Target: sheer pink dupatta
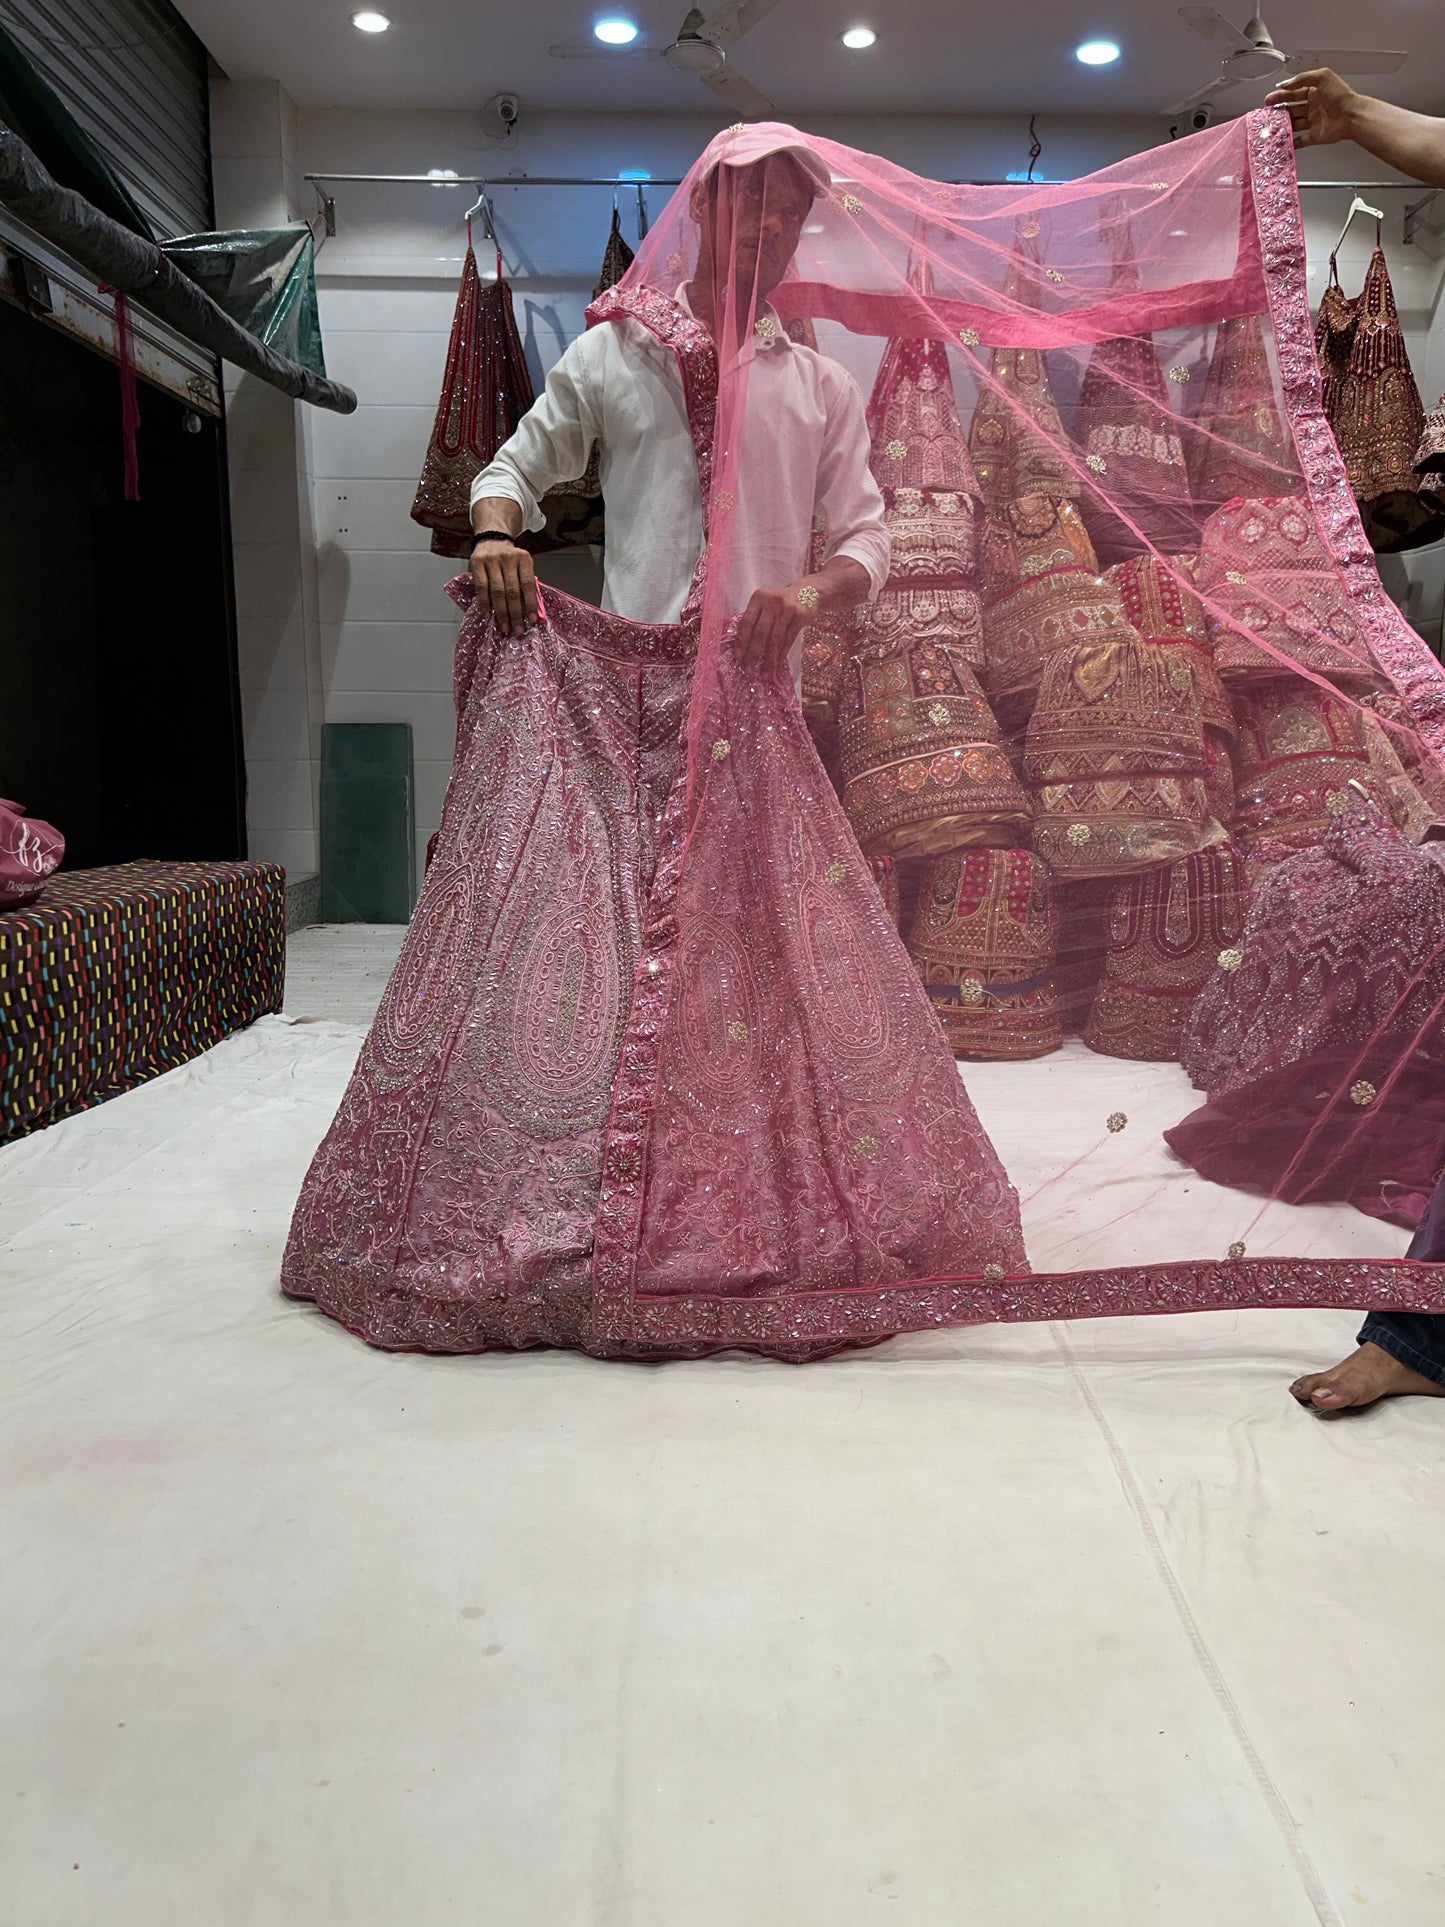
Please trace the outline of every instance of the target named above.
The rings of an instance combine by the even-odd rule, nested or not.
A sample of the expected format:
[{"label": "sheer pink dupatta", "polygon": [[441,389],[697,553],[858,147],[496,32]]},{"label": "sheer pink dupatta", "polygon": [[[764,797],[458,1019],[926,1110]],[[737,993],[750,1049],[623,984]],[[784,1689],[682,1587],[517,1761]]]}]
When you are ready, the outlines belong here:
[{"label": "sheer pink dupatta", "polygon": [[[1445,743],[1445,682],[1382,594],[1317,403],[1293,166],[1285,117],[1264,113],[1061,187],[950,189],[853,150],[766,125],[719,136],[656,225],[622,288],[672,288],[711,277],[720,372],[711,484],[705,495],[710,556],[686,739],[685,772],[671,803],[608,1132],[593,1273],[599,1331],[665,1345],[693,1336],[740,1342],[859,1336],[949,1322],[1266,1303],[1445,1303],[1434,1278],[1388,1260],[1260,1260],[1185,1250],[1159,1264],[1035,1276],[1025,1268],[1012,1189],[975,1117],[814,755],[788,688],[739,661],[727,597],[737,500],[770,482],[751,456],[748,398],[755,334],[804,317],[866,388],[882,341],[915,338],[949,343],[965,395],[1005,415],[1020,487],[1096,505],[1117,533],[1196,589],[1187,559],[1157,550],[1139,496],[1111,483],[1111,446],[1072,440],[1057,413],[1037,412],[1012,370],[1031,355],[1068,410],[1099,344],[1139,335],[1151,343],[1134,400],[1201,474],[1224,473],[1244,425],[1250,463],[1277,496],[1297,495],[1328,568],[1253,574],[1246,554],[1202,592],[1209,617],[1301,683],[1338,694],[1390,683],[1404,705],[1392,727],[1404,746],[1435,764]],[[827,170],[787,275],[766,302],[756,208],[708,189],[713,175],[763,166],[764,222],[777,156],[803,145]],[[1266,396],[1212,395],[1205,377],[1231,317],[1257,338]],[[1347,672],[1333,684],[1295,637],[1337,619]],[[1135,267],[1121,277],[1114,238],[1123,218]],[[1115,399],[1130,400],[1127,356],[1109,369]],[[1217,505],[1195,494],[1199,541]],[[1136,426],[1121,411],[1120,451]]]}]

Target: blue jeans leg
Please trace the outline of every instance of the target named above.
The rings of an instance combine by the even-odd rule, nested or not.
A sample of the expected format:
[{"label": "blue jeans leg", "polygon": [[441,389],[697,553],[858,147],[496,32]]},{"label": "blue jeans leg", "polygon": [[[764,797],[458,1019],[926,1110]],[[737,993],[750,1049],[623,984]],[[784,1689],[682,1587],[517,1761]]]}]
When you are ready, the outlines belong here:
[{"label": "blue jeans leg", "polygon": [[1404,1366],[1445,1387],[1445,1315],[1387,1312],[1370,1314],[1359,1332],[1357,1343],[1375,1343]]},{"label": "blue jeans leg", "polygon": [[[1445,1315],[1387,1312],[1368,1315],[1356,1342],[1376,1344],[1401,1363],[1438,1384],[1445,1385]],[[1437,1185],[1407,1253],[1410,1258],[1438,1262],[1445,1260],[1445,1177]]]}]

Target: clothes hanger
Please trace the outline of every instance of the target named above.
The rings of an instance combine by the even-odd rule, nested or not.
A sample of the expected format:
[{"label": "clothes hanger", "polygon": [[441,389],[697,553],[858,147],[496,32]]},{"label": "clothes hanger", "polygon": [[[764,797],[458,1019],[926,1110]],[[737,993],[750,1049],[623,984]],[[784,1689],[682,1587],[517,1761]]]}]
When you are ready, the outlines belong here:
[{"label": "clothes hanger", "polygon": [[1355,194],[1335,247],[1331,252],[1331,260],[1333,261],[1345,239],[1357,214],[1363,213],[1373,217],[1376,223],[1376,246],[1380,246],[1381,234],[1381,226],[1384,216],[1382,211],[1365,202],[1359,194]]},{"label": "clothes hanger", "polygon": [[496,253],[496,271],[498,280],[505,278],[505,267],[499,241],[496,236],[492,206],[486,184],[477,182],[479,189],[478,199],[463,217],[467,228],[469,249],[472,244],[472,220],[480,214],[483,238],[491,243]]}]

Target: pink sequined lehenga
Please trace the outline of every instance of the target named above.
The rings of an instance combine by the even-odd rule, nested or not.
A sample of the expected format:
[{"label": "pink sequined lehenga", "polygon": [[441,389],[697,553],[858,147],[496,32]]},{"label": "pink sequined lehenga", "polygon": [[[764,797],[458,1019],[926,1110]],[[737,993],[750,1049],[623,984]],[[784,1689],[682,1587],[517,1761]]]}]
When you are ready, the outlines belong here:
[{"label": "pink sequined lehenga", "polygon": [[[402,954],[344,1100],[307,1178],[285,1258],[284,1290],[316,1303],[376,1345],[443,1350],[564,1345],[603,1355],[681,1356],[732,1344],[799,1359],[938,1319],[935,1297],[898,1288],[942,1275],[979,1282],[1025,1269],[1017,1204],[815,751],[787,679],[757,678],[725,655],[703,735],[702,797],[689,835],[681,763],[703,579],[702,564],[680,625],[643,626],[549,591],[544,618],[522,638],[507,637],[473,607],[468,577],[450,587],[467,614],[457,652],[458,753],[436,852]],[[706,500],[717,358],[707,334],[669,300],[646,293],[606,298],[601,314],[637,318],[678,355]]]}]

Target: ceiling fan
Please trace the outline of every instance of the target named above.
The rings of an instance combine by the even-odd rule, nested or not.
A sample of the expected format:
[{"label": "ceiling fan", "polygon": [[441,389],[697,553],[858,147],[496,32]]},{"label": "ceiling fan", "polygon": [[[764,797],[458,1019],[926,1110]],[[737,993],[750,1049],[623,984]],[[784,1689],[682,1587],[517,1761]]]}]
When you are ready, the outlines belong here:
[{"label": "ceiling fan", "polygon": [[1328,67],[1347,75],[1395,73],[1409,56],[1402,52],[1378,50],[1304,49],[1289,54],[1276,45],[1262,17],[1255,15],[1239,31],[1212,6],[1187,4],[1178,9],[1181,18],[1204,39],[1223,51],[1220,72],[1202,87],[1164,111],[1179,114],[1204,106],[1240,85],[1266,77],[1278,78],[1318,67]]},{"label": "ceiling fan", "polygon": [[774,104],[758,87],[728,66],[728,51],[777,6],[779,0],[729,0],[708,17],[695,6],[687,15],[675,40],[662,48],[609,48],[599,45],[552,46],[550,56],[561,59],[623,59],[662,60],[678,72],[696,78],[731,109],[744,118],[767,118],[778,112]]}]

